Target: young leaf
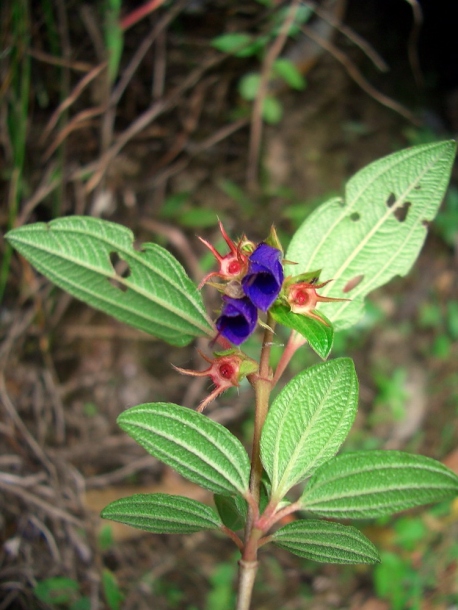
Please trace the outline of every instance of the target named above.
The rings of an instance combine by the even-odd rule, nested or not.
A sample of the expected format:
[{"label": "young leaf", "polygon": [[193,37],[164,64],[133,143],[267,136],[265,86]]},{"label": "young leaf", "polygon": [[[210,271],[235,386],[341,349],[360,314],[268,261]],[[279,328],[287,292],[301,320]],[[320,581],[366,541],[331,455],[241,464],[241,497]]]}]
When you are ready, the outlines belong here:
[{"label": "young leaf", "polygon": [[168,403],[152,403],[137,406],[127,410],[118,417],[119,426],[151,454],[175,470],[184,477],[217,494],[230,495],[239,494],[244,495],[249,485],[250,462],[247,454],[241,442],[223,426],[201,414],[184,407]]},{"label": "young leaf", "polygon": [[365,295],[397,275],[406,275],[417,257],[427,233],[427,224],[434,218],[447,186],[455,154],[455,141],[447,141],[418,146],[398,152],[375,162],[360,171],[348,182],[344,200],[332,199],[312,213],[294,235],[285,258],[298,264],[291,268],[291,273],[297,275],[312,269],[322,269],[320,280],[333,280],[320,292],[324,296],[352,299],[326,306],[326,314],[338,330],[353,325],[363,313]]},{"label": "young leaf", "polygon": [[[40,223],[24,226],[10,231],[6,237],[11,244],[42,273],[56,284],[74,296],[128,324],[175,345],[182,346],[188,344],[194,337],[213,334],[212,324],[206,315],[200,293],[177,260],[166,250],[155,244],[145,243],[139,251],[133,247],[133,233],[125,227],[106,221],[94,218],[73,216],[55,220],[49,223]],[[123,277],[116,272],[111,261],[113,256],[127,263],[127,276]]]},{"label": "young leaf", "polygon": [[271,307],[270,312],[273,318],[279,323],[285,326],[293,329],[306,338],[311,348],[324,360],[328,357],[332,347],[334,334],[333,327],[329,320],[320,312],[316,312],[323,318],[323,324],[315,319],[307,316],[293,313],[286,305],[279,304]]},{"label": "young leaf", "polygon": [[138,494],[116,500],[103,509],[101,513],[102,518],[108,519],[126,524],[139,529],[153,533],[165,533],[169,534],[180,533],[191,533],[208,529],[219,529],[222,524],[218,516],[212,508],[195,500],[181,496],[158,493],[156,494]]},{"label": "young leaf", "polygon": [[276,75],[280,77],[291,87],[297,90],[301,90],[305,88],[306,82],[303,76],[296,66],[291,60],[284,58],[278,58],[273,64],[273,70]]},{"label": "young leaf", "polygon": [[346,453],[336,457],[319,468],[309,482],[301,498],[302,508],[314,514],[331,518],[374,518],[387,515],[416,506],[441,501],[458,494],[458,476],[439,462],[427,457],[396,451],[377,450]]},{"label": "young leaf", "polygon": [[102,574],[102,582],[104,594],[107,604],[110,610],[120,610],[122,601],[124,600],[124,596],[120,590],[118,582],[115,575],[111,571],[107,569],[103,569]]},{"label": "young leaf", "polygon": [[376,563],[380,561],[378,553],[372,542],[365,537],[360,531],[353,527],[325,521],[315,520],[301,520],[288,524],[274,533],[272,537],[276,545],[298,556],[319,562],[339,564]]},{"label": "young leaf", "polygon": [[314,470],[334,456],[350,429],[356,413],[358,396],[358,383],[352,360],[348,358],[341,358],[314,366],[301,373],[285,386],[271,406],[264,425],[261,438],[261,460],[272,484],[272,495],[280,500],[291,487],[311,474]]},{"label": "young leaf", "polygon": [[245,500],[239,496],[225,496],[214,494],[214,501],[219,515],[225,526],[234,531],[236,531],[243,528],[245,524],[247,512],[247,504]]}]

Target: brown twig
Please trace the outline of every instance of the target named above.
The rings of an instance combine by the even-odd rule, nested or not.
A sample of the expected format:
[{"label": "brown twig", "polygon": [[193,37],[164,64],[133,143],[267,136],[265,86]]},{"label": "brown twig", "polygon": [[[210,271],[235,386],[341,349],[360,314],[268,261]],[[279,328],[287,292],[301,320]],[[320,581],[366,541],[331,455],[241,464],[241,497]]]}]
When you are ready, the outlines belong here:
[{"label": "brown twig", "polygon": [[419,37],[423,23],[423,13],[422,8],[418,0],[406,0],[412,6],[413,22],[408,42],[408,56],[413,75],[417,86],[424,87],[424,79],[420,64],[418,53],[418,47]]},{"label": "brown twig", "polygon": [[106,68],[107,62],[103,62],[92,69],[87,75],[82,78],[70,94],[58,107],[54,112],[43,131],[40,141],[40,144],[44,142],[57,123],[61,114],[75,102],[86,87],[100,74],[102,70]]},{"label": "brown twig", "polygon": [[267,52],[262,65],[261,74],[258,91],[254,103],[251,118],[250,137],[247,166],[247,186],[249,191],[253,192],[257,190],[258,182],[258,166],[260,149],[262,137],[263,118],[262,113],[263,106],[268,90],[268,83],[271,76],[272,67],[273,63],[281,52],[286,42],[289,30],[294,20],[300,0],[293,0],[287,17],[284,21],[277,37]]},{"label": "brown twig", "polygon": [[381,93],[377,90],[366,80],[353,62],[341,51],[333,44],[320,36],[309,27],[302,26],[302,31],[310,38],[331,54],[338,62],[342,64],[350,77],[371,97],[380,103],[396,112],[414,124],[419,125],[419,121],[416,116],[400,103]]},{"label": "brown twig", "polygon": [[93,65],[85,62],[58,57],[50,54],[38,49],[33,49],[31,48],[26,51],[33,58],[48,64],[71,69],[75,71],[88,73],[95,67]]},{"label": "brown twig", "polygon": [[82,111],[75,116],[72,120],[67,123],[63,129],[59,132],[50,146],[48,147],[43,156],[44,160],[46,161],[72,132],[81,129],[92,126],[94,121],[88,120],[103,113],[107,107],[103,106],[98,107],[90,108]]},{"label": "brown twig", "polygon": [[[93,191],[102,179],[110,163],[124,147],[127,143],[166,110],[169,110],[177,105],[182,98],[183,93],[196,84],[205,72],[224,60],[220,55],[214,55],[191,73],[183,82],[172,90],[169,95],[155,102],[132,123],[116,140],[113,144],[99,160],[95,165],[96,170],[86,187],[87,192]],[[82,171],[87,171],[95,166],[93,163]]]},{"label": "brown twig", "polygon": [[308,0],[303,0],[303,4],[312,8],[319,17],[330,24],[333,28],[341,33],[358,47],[372,62],[381,72],[387,72],[389,68],[385,61],[369,43],[352,29],[340,22],[340,20],[326,10],[324,10],[315,2]]}]

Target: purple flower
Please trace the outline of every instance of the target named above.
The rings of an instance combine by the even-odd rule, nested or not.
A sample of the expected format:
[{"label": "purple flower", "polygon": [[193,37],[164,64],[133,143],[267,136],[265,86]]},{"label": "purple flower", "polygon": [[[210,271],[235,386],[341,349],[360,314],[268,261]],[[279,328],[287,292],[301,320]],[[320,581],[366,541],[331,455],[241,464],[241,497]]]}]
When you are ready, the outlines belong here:
[{"label": "purple flower", "polygon": [[236,345],[240,345],[243,342],[252,334],[256,327],[257,321],[257,309],[248,298],[242,298],[238,299],[225,296],[223,298],[224,304],[220,315],[216,321],[216,327],[221,335]]},{"label": "purple flower", "polygon": [[264,243],[260,243],[249,257],[249,269],[242,281],[242,286],[245,294],[257,308],[266,312],[276,299],[281,289],[284,277],[281,261],[282,255],[281,251]]}]

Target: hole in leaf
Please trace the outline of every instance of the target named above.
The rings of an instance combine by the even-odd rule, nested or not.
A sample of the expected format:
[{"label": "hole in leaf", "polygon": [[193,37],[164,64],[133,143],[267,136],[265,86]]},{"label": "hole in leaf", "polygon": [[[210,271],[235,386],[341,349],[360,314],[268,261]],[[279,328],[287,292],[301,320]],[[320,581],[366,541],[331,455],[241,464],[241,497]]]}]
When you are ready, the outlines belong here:
[{"label": "hole in leaf", "polygon": [[359,285],[364,278],[364,274],[360,274],[350,279],[346,284],[343,289],[343,293],[347,293],[351,291],[357,286]]},{"label": "hole in leaf", "polygon": [[421,190],[422,186],[421,188],[421,185],[417,184],[419,185],[415,185],[414,188],[414,190]]},{"label": "hole in leaf", "polygon": [[110,284],[123,292],[127,291],[127,286],[126,286],[116,278],[126,278],[131,275],[131,271],[128,263],[121,258],[118,253],[113,251],[109,255],[110,261],[114,272],[117,277],[111,278],[107,278]]},{"label": "hole in leaf", "polygon": [[395,203],[397,198],[396,199],[396,195],[393,193],[391,193],[386,201],[386,203],[387,207],[391,208]]},{"label": "hole in leaf", "polygon": [[350,219],[355,222],[360,220],[361,216],[360,215],[358,212],[355,212],[350,215]]},{"label": "hole in leaf", "polygon": [[406,220],[408,213],[409,209],[412,205],[411,202],[407,201],[403,203],[403,205],[395,210],[394,213],[395,218],[400,222],[404,222]]},{"label": "hole in leaf", "polygon": [[422,221],[422,225],[427,229],[429,229],[431,225],[431,222],[426,219],[423,219]]}]

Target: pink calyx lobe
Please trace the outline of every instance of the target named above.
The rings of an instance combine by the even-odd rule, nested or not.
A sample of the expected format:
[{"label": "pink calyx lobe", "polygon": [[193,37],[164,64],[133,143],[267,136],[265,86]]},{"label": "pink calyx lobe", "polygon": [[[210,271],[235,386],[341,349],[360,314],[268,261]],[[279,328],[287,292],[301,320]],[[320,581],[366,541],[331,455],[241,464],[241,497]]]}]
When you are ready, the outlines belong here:
[{"label": "pink calyx lobe", "polygon": [[246,273],[248,266],[248,256],[242,250],[242,246],[247,245],[248,242],[243,238],[239,241],[237,245],[229,238],[220,220],[219,225],[221,233],[225,241],[229,248],[229,252],[223,256],[205,239],[198,237],[203,244],[212,252],[219,264],[219,271],[214,271],[208,274],[203,278],[198,287],[200,289],[211,278],[218,277],[225,281],[229,281],[239,279]]},{"label": "pink calyx lobe", "polygon": [[258,364],[243,353],[234,349],[230,349],[223,352],[218,352],[214,354],[214,358],[210,358],[198,350],[200,355],[210,366],[206,369],[202,371],[196,371],[173,366],[176,370],[183,374],[198,377],[209,377],[215,386],[211,393],[199,404],[197,411],[202,412],[208,404],[209,404],[220,395],[231,387],[238,387],[241,380],[250,374],[258,371]]},{"label": "pink calyx lobe", "polygon": [[286,299],[292,312],[297,314],[304,315],[315,319],[322,323],[326,324],[322,317],[315,313],[318,302],[330,302],[347,301],[350,299],[328,297],[322,296],[317,293],[317,289],[321,288],[328,284],[332,279],[319,284],[313,282],[300,281],[296,283],[288,283],[286,293]]}]

